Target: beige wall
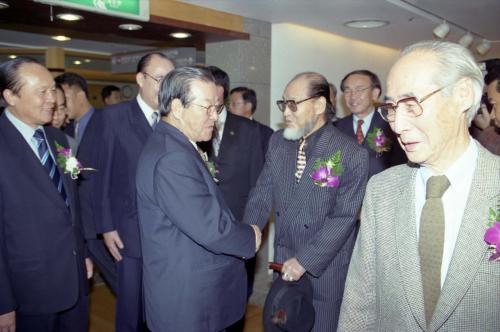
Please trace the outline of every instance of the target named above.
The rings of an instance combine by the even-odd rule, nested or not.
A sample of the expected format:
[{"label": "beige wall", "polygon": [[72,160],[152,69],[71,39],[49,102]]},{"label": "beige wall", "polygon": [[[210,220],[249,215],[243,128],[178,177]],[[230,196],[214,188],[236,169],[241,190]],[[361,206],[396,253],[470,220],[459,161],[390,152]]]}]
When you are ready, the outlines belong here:
[{"label": "beige wall", "polygon": [[368,43],[350,39],[333,34],[297,25],[284,23],[284,24],[272,24],[271,69],[271,85],[270,122],[272,127],[276,129],[282,121],[282,116],[275,105],[275,101],[281,98],[284,89],[289,80],[299,72],[308,71],[315,71],[322,74],[339,89],[337,106],[340,112],[344,114],[341,91],[339,87],[341,79],[350,71],[358,69],[368,69],[376,73],[380,77],[385,91],[385,82],[388,71],[398,54],[396,50]]}]

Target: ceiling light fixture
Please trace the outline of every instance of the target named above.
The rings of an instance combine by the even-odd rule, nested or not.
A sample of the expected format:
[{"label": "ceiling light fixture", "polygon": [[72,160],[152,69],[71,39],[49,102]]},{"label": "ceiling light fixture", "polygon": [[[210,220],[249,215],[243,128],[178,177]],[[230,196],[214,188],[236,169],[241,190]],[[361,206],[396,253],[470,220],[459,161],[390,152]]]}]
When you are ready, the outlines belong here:
[{"label": "ceiling light fixture", "polygon": [[127,23],[125,24],[120,24],[118,27],[123,30],[134,31],[142,29],[142,26],[138,24]]},{"label": "ceiling light fixture", "polygon": [[354,20],[345,22],[343,24],[348,27],[353,28],[369,29],[373,28],[377,28],[385,26],[389,24],[389,22],[387,21],[375,19],[362,19],[358,20]]},{"label": "ceiling light fixture", "polygon": [[71,40],[71,38],[63,35],[58,35],[56,36],[52,36],[51,39],[59,41],[67,41]]},{"label": "ceiling light fixture", "polygon": [[4,1],[0,1],[0,9],[5,9],[9,8],[9,4],[8,3]]},{"label": "ceiling light fixture", "polygon": [[85,64],[86,63],[90,63],[91,61],[91,59],[84,59]]},{"label": "ceiling light fixture", "polygon": [[445,22],[447,21],[443,21],[443,23],[439,24],[435,29],[434,27],[433,33],[435,36],[441,39],[443,39],[446,37],[450,30],[450,26]]},{"label": "ceiling light fixture", "polygon": [[83,16],[71,13],[59,13],[61,14],[57,14],[56,17],[61,20],[70,21],[78,21],[83,19]]},{"label": "ceiling light fixture", "polygon": [[17,58],[17,56],[15,55],[9,55],[8,58],[13,59]]},{"label": "ceiling light fixture", "polygon": [[467,48],[470,46],[474,38],[470,32],[467,32],[465,35],[460,38],[459,43],[461,45]]},{"label": "ceiling light fixture", "polygon": [[72,64],[79,65],[82,63],[80,60],[76,60],[72,62],[74,63]]},{"label": "ceiling light fixture", "polygon": [[188,38],[192,36],[190,33],[184,32],[173,32],[175,33],[170,33],[169,35],[174,38],[180,39],[184,39]]},{"label": "ceiling light fixture", "polygon": [[477,45],[476,49],[479,54],[482,55],[486,54],[490,49],[491,47],[491,42],[485,39],[484,39]]}]

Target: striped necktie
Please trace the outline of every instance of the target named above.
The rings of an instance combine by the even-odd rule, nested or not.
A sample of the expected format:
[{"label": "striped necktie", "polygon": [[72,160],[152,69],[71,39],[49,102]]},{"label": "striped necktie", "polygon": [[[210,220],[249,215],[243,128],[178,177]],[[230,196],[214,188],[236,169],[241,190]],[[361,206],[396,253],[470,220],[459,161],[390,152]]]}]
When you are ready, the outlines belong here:
[{"label": "striped necktie", "polygon": [[296,182],[297,184],[300,180],[306,165],[306,159],[305,148],[306,142],[305,138],[301,138],[299,142],[299,147],[297,155],[296,169],[295,176]]},{"label": "striped necktie", "polygon": [[158,111],[154,111],[151,115],[151,120],[150,124],[153,129],[156,127],[159,121],[159,113]]},{"label": "striped necktie", "polygon": [[44,134],[43,130],[40,128],[35,131],[33,136],[37,143],[38,153],[42,164],[46,170],[50,178],[54,184],[61,195],[66,204],[69,205],[66,193],[64,187],[63,182],[56,164],[50,154]]},{"label": "striped necktie", "polygon": [[441,287],[441,271],[444,241],[445,225],[445,221],[444,210],[442,200],[443,195],[449,187],[450,183],[446,176],[433,176],[428,179],[426,187],[426,199],[421,214],[419,234],[419,250],[421,270],[424,295],[425,310],[427,325],[429,324],[440,295]]}]

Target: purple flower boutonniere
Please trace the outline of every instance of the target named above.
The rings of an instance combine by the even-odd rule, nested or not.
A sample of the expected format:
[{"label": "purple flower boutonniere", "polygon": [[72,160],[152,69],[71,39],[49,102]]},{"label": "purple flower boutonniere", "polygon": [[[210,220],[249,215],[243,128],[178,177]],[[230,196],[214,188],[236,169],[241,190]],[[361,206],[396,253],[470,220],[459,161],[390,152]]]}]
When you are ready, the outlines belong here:
[{"label": "purple flower boutonniere", "polygon": [[332,155],[327,159],[323,160],[317,159],[315,163],[315,171],[311,174],[311,178],[312,178],[315,184],[321,187],[338,187],[340,182],[340,175],[342,174],[343,170],[341,162],[341,152],[337,151],[336,153]]},{"label": "purple flower boutonniere", "polygon": [[500,201],[498,205],[496,212],[494,208],[489,208],[489,216],[487,226],[489,226],[484,236],[484,241],[488,244],[491,255],[489,259],[491,261],[500,261]]},{"label": "purple flower boutonniere", "polygon": [[382,129],[378,128],[374,128],[367,136],[367,141],[370,148],[376,152],[378,156],[382,154],[383,152],[387,152],[390,151],[392,142],[384,133]]},{"label": "purple flower boutonniere", "polygon": [[69,173],[72,179],[76,180],[81,171],[96,171],[92,168],[84,168],[78,160],[72,154],[71,149],[63,147],[59,143],[55,142],[56,149],[57,153],[56,160],[59,167],[63,170],[65,174]]}]

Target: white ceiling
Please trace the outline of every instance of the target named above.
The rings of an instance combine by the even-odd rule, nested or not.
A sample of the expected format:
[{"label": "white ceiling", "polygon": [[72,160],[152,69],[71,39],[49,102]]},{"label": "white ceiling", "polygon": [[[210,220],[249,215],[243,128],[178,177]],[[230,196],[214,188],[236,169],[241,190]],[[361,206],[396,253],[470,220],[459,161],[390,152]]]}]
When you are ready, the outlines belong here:
[{"label": "white ceiling", "polygon": [[[478,59],[500,58],[500,30],[498,26],[500,15],[500,0],[344,0],[180,0],[184,2],[274,23],[294,23],[330,32],[347,37],[398,49],[417,41],[433,38],[432,31],[440,21],[431,16],[410,11],[401,7],[407,4],[412,5],[443,18],[485,38],[492,41],[491,51]],[[381,28],[373,29],[354,29],[346,27],[342,23],[352,20],[373,18],[389,21],[389,25]],[[452,26],[446,40],[456,42],[465,34],[463,30]],[[476,47],[479,39],[476,35],[471,49]]]}]

